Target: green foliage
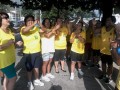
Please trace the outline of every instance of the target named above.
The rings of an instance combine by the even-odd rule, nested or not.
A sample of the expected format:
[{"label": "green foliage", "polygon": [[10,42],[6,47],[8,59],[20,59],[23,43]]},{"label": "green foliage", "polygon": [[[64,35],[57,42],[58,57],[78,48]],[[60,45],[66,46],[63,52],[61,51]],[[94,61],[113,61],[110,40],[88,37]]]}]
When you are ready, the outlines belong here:
[{"label": "green foliage", "polygon": [[34,15],[34,13],[32,9],[27,9],[23,8],[21,12],[23,16],[25,16],[29,14]]},{"label": "green foliage", "polygon": [[5,5],[0,3],[0,12],[10,12],[11,8],[9,5]]},{"label": "green foliage", "polygon": [[[59,13],[58,10],[56,7],[52,7],[50,11],[43,11],[42,14],[42,18],[53,18],[59,16],[62,18],[74,18],[78,16],[85,17],[87,18],[88,16],[88,18],[93,16],[91,15],[94,13],[87,11],[82,11],[82,9],[80,8],[72,9],[70,6],[67,10],[65,9],[59,10]],[[59,15],[58,16],[58,14],[59,14]]]},{"label": "green foliage", "polygon": [[52,18],[57,17],[58,10],[54,7],[51,7],[53,8],[49,11],[43,11],[42,14],[42,18]]}]

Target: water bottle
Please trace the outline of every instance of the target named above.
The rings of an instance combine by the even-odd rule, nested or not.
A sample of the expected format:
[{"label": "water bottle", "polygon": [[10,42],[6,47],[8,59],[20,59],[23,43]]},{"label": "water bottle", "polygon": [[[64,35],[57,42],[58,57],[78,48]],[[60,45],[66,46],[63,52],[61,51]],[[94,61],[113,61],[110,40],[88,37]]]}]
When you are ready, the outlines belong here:
[{"label": "water bottle", "polygon": [[32,29],[32,30],[36,30],[36,28],[40,28],[39,24],[37,24],[39,23],[35,24],[33,28]]},{"label": "water bottle", "polygon": [[36,27],[40,27],[38,23],[37,22],[34,26]]},{"label": "water bottle", "polygon": [[117,47],[117,52],[119,56],[120,54],[120,47]]}]

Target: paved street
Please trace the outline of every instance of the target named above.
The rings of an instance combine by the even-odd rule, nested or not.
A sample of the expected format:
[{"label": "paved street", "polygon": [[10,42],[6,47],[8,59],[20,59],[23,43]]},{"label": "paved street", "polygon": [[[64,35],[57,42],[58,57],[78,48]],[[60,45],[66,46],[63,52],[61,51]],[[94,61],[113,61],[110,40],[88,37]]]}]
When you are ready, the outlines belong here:
[{"label": "paved street", "polygon": [[[70,74],[70,61],[67,61],[65,66],[65,70],[66,68],[67,72],[61,72],[63,71],[59,70],[60,73],[59,74],[55,73],[54,66],[52,66],[52,74],[56,75],[55,76],[55,79],[51,79],[51,81],[49,82],[45,82],[44,81],[45,85],[44,87],[35,86],[35,90],[114,90],[115,83],[113,83],[115,82],[117,75],[118,71],[118,65],[117,67],[114,63],[113,81],[114,81],[114,82],[113,82],[109,84],[106,84],[102,81],[98,79],[97,78],[101,72],[100,69],[99,69],[96,67],[89,68],[85,66],[83,68],[84,76],[80,76],[77,71],[76,69],[75,73],[75,77],[74,81],[69,80]],[[18,77],[15,87],[15,89],[13,90],[28,90],[27,85],[27,80],[26,71],[24,65],[24,61],[22,57],[21,55],[20,57],[20,52],[19,54],[20,49],[15,50],[17,51],[16,55],[17,59],[16,64],[17,77]],[[1,88],[0,86],[0,90],[2,90]],[[33,78],[34,80],[34,77]]]}]

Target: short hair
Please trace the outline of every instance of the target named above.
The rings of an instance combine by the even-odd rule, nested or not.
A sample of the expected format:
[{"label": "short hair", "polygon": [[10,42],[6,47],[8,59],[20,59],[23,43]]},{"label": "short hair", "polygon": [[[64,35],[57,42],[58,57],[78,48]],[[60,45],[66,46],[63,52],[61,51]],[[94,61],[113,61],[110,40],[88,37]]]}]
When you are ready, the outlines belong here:
[{"label": "short hair", "polygon": [[83,28],[83,21],[79,21],[78,23],[82,23],[81,24]]},{"label": "short hair", "polygon": [[2,25],[2,19],[5,15],[8,19],[9,17],[9,15],[5,12],[0,12],[0,28]]},{"label": "short hair", "polygon": [[34,21],[34,16],[32,15],[29,15],[25,16],[24,22],[26,26],[27,20],[28,18],[32,18]]}]

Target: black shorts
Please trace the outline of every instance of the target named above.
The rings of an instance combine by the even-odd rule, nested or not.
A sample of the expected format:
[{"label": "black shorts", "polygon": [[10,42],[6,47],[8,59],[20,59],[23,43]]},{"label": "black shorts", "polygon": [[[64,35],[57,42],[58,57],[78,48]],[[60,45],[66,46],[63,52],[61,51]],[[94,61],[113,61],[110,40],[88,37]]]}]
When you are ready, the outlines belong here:
[{"label": "black shorts", "polygon": [[93,56],[100,56],[100,50],[94,50],[93,48]]},{"label": "black shorts", "polygon": [[85,54],[81,54],[71,51],[71,61],[83,61],[84,55]]},{"label": "black shorts", "polygon": [[109,55],[101,54],[101,60],[103,64],[107,64],[106,63],[110,65],[114,64],[113,63],[113,60],[111,55]]},{"label": "black shorts", "polygon": [[61,60],[65,60],[65,57],[66,49],[59,50],[57,49],[56,48],[53,59],[56,61]]},{"label": "black shorts", "polygon": [[42,60],[43,62],[42,57],[40,51],[39,53],[25,54],[24,53],[25,62],[25,66],[27,70],[28,72],[29,70],[29,72],[33,70],[33,68],[39,68],[40,66],[41,64],[42,66]]}]

